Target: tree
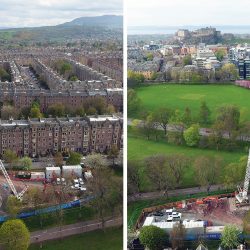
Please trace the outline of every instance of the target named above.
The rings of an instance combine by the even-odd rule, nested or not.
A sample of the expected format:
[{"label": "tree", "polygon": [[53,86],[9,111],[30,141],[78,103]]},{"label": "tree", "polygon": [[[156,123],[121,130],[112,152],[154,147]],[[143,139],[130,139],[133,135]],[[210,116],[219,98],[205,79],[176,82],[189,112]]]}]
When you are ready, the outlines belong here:
[{"label": "tree", "polygon": [[20,162],[20,166],[25,170],[30,170],[32,167],[32,159],[26,156],[22,158],[21,158],[19,162]]},{"label": "tree", "polygon": [[239,128],[240,116],[240,111],[238,107],[233,105],[224,105],[220,107],[219,107],[217,111],[218,113],[216,118],[216,122],[221,122],[222,128],[223,129],[229,133],[229,137],[230,135],[230,134],[233,130],[237,130]]},{"label": "tree", "polygon": [[9,220],[3,223],[0,229],[0,241],[3,245],[5,250],[27,250],[30,242],[30,234],[26,226],[23,221],[19,219],[14,219],[16,220]]},{"label": "tree", "polygon": [[235,163],[231,163],[226,166],[224,172],[225,170],[224,178],[224,182],[226,186],[230,188],[234,188],[239,185],[243,182],[245,176],[245,172],[247,164],[247,157],[241,157],[239,161]]},{"label": "tree", "polygon": [[88,155],[85,161],[86,166],[90,167],[91,168],[105,168],[107,167],[107,163],[104,157],[102,156],[104,155],[98,154],[90,154],[92,155]]},{"label": "tree", "polygon": [[155,155],[145,158],[145,164],[146,166],[145,171],[150,182],[153,188],[154,188],[159,191],[163,190],[168,194],[168,189],[173,189],[176,185],[176,181],[171,170],[167,164],[166,163],[167,160],[165,155]]},{"label": "tree", "polygon": [[201,186],[208,186],[208,187],[212,184],[219,178],[218,174],[220,171],[222,163],[222,161],[220,158],[216,157],[202,156],[200,156],[196,158],[194,162],[194,167],[196,175],[197,183]]},{"label": "tree", "polygon": [[199,114],[199,120],[201,124],[208,124],[210,120],[211,111],[210,110],[207,105],[205,101],[204,100],[201,104]]},{"label": "tree", "polygon": [[63,156],[61,152],[56,152],[54,156],[54,162],[56,166],[62,166],[63,164]]},{"label": "tree", "polygon": [[6,120],[8,120],[11,116],[14,119],[18,118],[18,113],[17,109],[13,106],[9,105],[3,105],[1,109],[1,119]]},{"label": "tree", "polygon": [[150,114],[148,114],[145,120],[143,118],[142,125],[142,132],[143,132],[149,141],[150,138],[151,133],[152,135],[153,130],[155,130],[156,124],[153,116],[151,112]]},{"label": "tree", "polygon": [[16,196],[11,195],[9,196],[8,197],[6,207],[7,211],[11,218],[15,218],[20,211],[22,206],[22,202],[15,197]]},{"label": "tree", "polygon": [[172,172],[173,175],[177,184],[179,185],[182,179],[184,172],[185,168],[188,167],[189,163],[189,158],[181,154],[173,154],[166,156],[166,164]]},{"label": "tree", "polygon": [[108,158],[111,159],[112,159],[112,165],[114,168],[115,164],[115,160],[119,155],[119,150],[116,145],[112,145],[110,150],[108,152]]},{"label": "tree", "polygon": [[39,107],[33,106],[35,107],[31,107],[29,115],[31,118],[42,118],[43,116],[43,114],[41,112]]},{"label": "tree", "polygon": [[186,55],[183,59],[183,64],[184,66],[188,65],[192,65],[192,60],[191,55]]},{"label": "tree", "polygon": [[116,111],[115,107],[111,104],[110,104],[107,106],[106,113],[110,114],[114,114]]},{"label": "tree", "polygon": [[6,150],[3,155],[3,159],[8,163],[9,163],[9,168],[11,169],[13,168],[13,164],[17,162],[18,161],[18,157],[16,153],[16,152],[13,151],[9,149],[6,149]]},{"label": "tree", "polygon": [[[117,201],[118,197],[117,190],[121,192],[119,188],[114,186],[114,178],[113,174],[109,168],[105,168],[105,166],[100,166],[92,169],[93,178],[87,182],[89,192],[96,194],[96,198],[90,202],[91,206],[97,211],[100,219],[101,219],[102,223],[102,227],[104,230],[105,220],[105,213],[108,209],[110,211],[111,206],[115,206],[117,203],[114,201]],[[119,203],[122,203],[121,200]]]},{"label": "tree", "polygon": [[227,81],[236,80],[238,76],[238,68],[232,63],[227,63],[223,65],[220,71],[221,76],[221,80]]},{"label": "tree", "polygon": [[191,146],[196,146],[198,143],[200,138],[199,131],[199,125],[195,124],[192,125],[192,126],[185,130],[183,135],[186,143],[187,145],[193,147]]},{"label": "tree", "polygon": [[65,116],[65,106],[61,103],[58,103],[54,104],[48,107],[48,114],[53,116],[54,117],[61,117]]},{"label": "tree", "polygon": [[137,162],[128,161],[127,168],[127,173],[128,189],[128,193],[132,193],[131,194],[140,192],[141,184],[141,178],[140,174],[141,170],[140,166],[137,163]]},{"label": "tree", "polygon": [[230,249],[237,247],[239,244],[239,238],[240,232],[238,228],[234,225],[226,225],[223,230],[221,238],[221,245],[226,248],[229,249]]},{"label": "tree", "polygon": [[160,108],[153,113],[155,121],[159,123],[159,124],[162,128],[164,130],[164,134],[167,135],[167,126],[170,120],[174,113],[172,109],[167,108],[162,107]]},{"label": "tree", "polygon": [[181,223],[177,223],[179,224],[174,224],[173,229],[171,231],[170,236],[170,240],[172,245],[172,249],[183,249],[184,245],[184,241],[186,232],[185,226]]},{"label": "tree", "polygon": [[186,106],[184,113],[183,112],[182,122],[188,126],[192,123],[192,118],[191,111],[188,106],[187,108]]},{"label": "tree", "polygon": [[127,102],[128,116],[130,116],[134,114],[140,110],[141,105],[141,101],[137,95],[136,91],[132,89],[129,89],[128,92]]},{"label": "tree", "polygon": [[139,236],[140,242],[146,247],[150,250],[162,250],[166,245],[168,241],[168,236],[163,229],[160,228],[152,225],[148,226],[145,226],[141,228]]},{"label": "tree", "polygon": [[226,55],[226,54],[225,50],[221,49],[218,49],[215,53],[215,55],[217,59],[217,60],[222,61]]},{"label": "tree", "polygon": [[140,84],[144,82],[145,78],[143,74],[142,73],[138,73],[131,70],[128,70],[128,86],[135,86]]},{"label": "tree", "polygon": [[74,152],[70,152],[70,155],[68,159],[67,160],[67,165],[79,165],[81,163],[82,155],[80,153]]}]

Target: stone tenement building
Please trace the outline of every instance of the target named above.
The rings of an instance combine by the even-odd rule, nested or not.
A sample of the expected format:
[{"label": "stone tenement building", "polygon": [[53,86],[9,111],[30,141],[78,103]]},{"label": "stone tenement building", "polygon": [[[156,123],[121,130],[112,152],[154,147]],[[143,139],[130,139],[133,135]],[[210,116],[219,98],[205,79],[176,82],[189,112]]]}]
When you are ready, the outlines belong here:
[{"label": "stone tenement building", "polygon": [[[30,107],[33,101],[39,101],[43,112],[51,105],[58,103],[62,103],[71,108],[75,108],[83,105],[87,100],[102,97],[106,100],[107,104],[112,104],[118,111],[122,111],[123,101],[123,96],[122,83],[96,70],[73,59],[66,55],[51,54],[51,57],[45,56],[33,56],[29,54],[25,54],[15,55],[11,54],[10,56],[5,55],[0,56],[2,59],[1,64],[8,68],[11,75],[11,82],[0,82],[0,103],[8,102],[12,103],[16,108],[21,109],[26,107]],[[64,59],[72,65],[73,69],[79,80],[75,81],[69,81],[55,71],[52,67],[53,61],[58,59]],[[41,78],[46,83],[41,85]],[[31,65],[35,73],[30,68]]]},{"label": "stone tenement building", "polygon": [[12,120],[14,119],[0,121],[0,155],[2,156],[5,152],[7,148],[14,151],[20,156],[24,156],[24,155],[32,157],[50,155],[59,152],[66,153],[71,151],[80,152],[84,154],[95,152],[103,153],[110,149],[112,145],[114,145],[121,149],[123,145],[123,123],[122,118],[115,116],[88,116],[90,117],[58,118],[47,118],[23,120]]}]

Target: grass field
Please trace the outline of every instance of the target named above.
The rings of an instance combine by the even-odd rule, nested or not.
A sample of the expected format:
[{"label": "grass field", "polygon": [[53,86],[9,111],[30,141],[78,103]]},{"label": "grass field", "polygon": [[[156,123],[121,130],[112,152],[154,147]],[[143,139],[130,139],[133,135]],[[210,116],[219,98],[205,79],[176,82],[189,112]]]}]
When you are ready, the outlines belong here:
[{"label": "grass field", "polygon": [[[137,162],[141,166],[142,186],[142,191],[151,191],[152,189],[145,177],[143,162],[145,157],[154,155],[159,154],[173,154],[180,153],[190,157],[191,159],[195,159],[195,157],[204,155],[205,156],[218,156],[222,158],[224,162],[223,166],[221,168],[221,172],[217,174],[223,177],[223,170],[224,166],[228,164],[233,162],[237,162],[242,156],[247,155],[247,153],[240,152],[236,152],[232,153],[233,152],[220,151],[187,147],[188,146],[178,146],[170,144],[166,142],[158,141],[149,141],[145,139],[141,138],[137,138],[130,136],[128,138],[128,160],[133,160]],[[191,187],[197,185],[195,178],[195,173],[191,164],[185,171],[183,181],[181,185],[183,187]]]},{"label": "grass field", "polygon": [[[108,229],[104,232],[100,230],[86,233],[79,235],[71,236],[66,238],[62,240],[56,240],[50,241],[43,243],[42,249],[47,250],[75,250],[73,249],[82,250],[101,250],[105,249],[114,250],[122,250],[123,232],[122,228],[121,227],[117,228],[112,228]],[[36,250],[40,249],[40,245],[34,245],[29,246],[29,250]]]},{"label": "grass field", "polygon": [[[173,84],[169,85],[158,85],[141,87],[136,89],[138,96],[142,101],[142,105],[148,110],[153,111],[160,107],[166,107],[183,110],[188,106],[191,110],[193,115],[197,117],[198,115],[200,105],[202,101],[205,101],[212,112],[212,120],[215,116],[215,112],[216,108],[224,104],[233,104],[239,106],[241,114],[241,121],[250,120],[250,108],[249,104],[250,94],[250,90],[239,87],[232,85],[176,85]],[[136,113],[131,116],[136,117],[137,115]]]}]

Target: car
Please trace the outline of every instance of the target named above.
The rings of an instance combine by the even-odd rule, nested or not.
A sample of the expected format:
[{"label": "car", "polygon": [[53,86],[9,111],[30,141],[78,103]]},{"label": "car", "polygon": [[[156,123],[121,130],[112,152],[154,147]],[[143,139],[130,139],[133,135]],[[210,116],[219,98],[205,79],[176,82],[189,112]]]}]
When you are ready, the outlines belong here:
[{"label": "car", "polygon": [[57,185],[60,185],[61,183],[61,182],[60,178],[57,178],[56,181]]},{"label": "car", "polygon": [[167,222],[172,222],[173,220],[173,216],[171,215],[169,215],[167,219]]},{"label": "car", "polygon": [[84,185],[83,179],[81,178],[78,179],[80,185]]},{"label": "car", "polygon": [[64,185],[66,185],[66,182],[65,178],[61,178],[61,183]]},{"label": "car", "polygon": [[172,215],[173,218],[176,219],[180,219],[182,214],[178,212],[173,212]]},{"label": "car", "polygon": [[86,191],[87,190],[86,187],[80,187],[80,191]]},{"label": "car", "polygon": [[74,184],[79,184],[79,183],[78,179],[75,179],[73,180]]},{"label": "car", "polygon": [[80,188],[79,184],[76,184],[74,185],[75,189],[79,189]]}]

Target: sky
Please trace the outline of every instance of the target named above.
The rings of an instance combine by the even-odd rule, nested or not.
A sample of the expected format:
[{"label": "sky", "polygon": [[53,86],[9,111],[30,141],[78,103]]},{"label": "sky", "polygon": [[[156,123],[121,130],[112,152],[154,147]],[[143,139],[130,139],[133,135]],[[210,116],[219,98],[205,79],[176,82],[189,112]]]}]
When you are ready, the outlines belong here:
[{"label": "sky", "polygon": [[55,25],[70,21],[76,18],[86,16],[98,16],[108,14],[122,15],[123,0],[0,0],[0,27],[35,27],[40,26]]},{"label": "sky", "polygon": [[250,7],[250,0],[127,0],[127,20],[128,26],[173,26],[196,25],[209,25],[213,26],[220,25],[250,25],[250,17],[249,13]]}]

